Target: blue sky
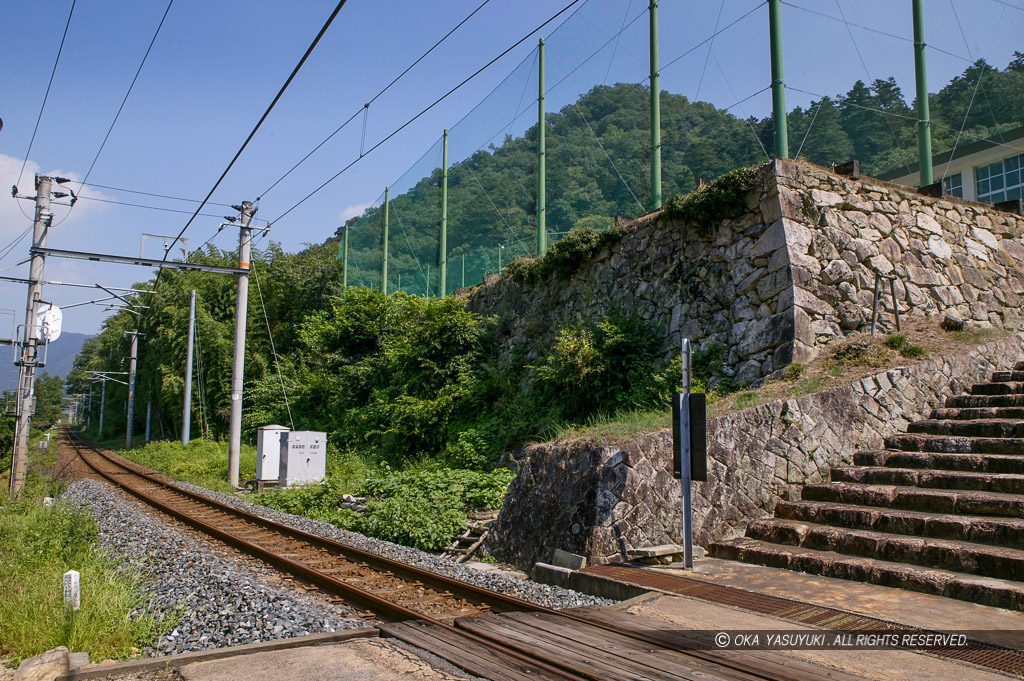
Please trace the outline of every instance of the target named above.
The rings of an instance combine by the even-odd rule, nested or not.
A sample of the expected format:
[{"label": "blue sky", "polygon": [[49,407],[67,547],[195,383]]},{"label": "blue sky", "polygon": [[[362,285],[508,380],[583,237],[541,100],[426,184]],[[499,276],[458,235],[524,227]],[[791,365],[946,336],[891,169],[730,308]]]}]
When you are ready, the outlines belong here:
[{"label": "blue sky", "polygon": [[[83,199],[67,219],[58,207],[50,247],[138,255],[141,234],[178,234],[188,215],[124,206],[128,202],[186,211],[196,204],[125,193],[125,189],[201,199],[212,186],[335,5],[334,0],[298,0],[291,3],[175,0],[153,49],[89,181],[118,189],[86,188],[85,195],[121,204]],[[646,0],[591,0],[562,30],[551,24],[277,223],[270,236],[290,252],[327,238],[343,220],[373,201],[435,143],[443,128],[474,129],[460,141],[465,154],[479,146],[494,123],[504,126],[508,111],[476,112],[483,122],[454,126],[507,77],[504,91],[524,92],[519,105],[536,97],[532,60],[538,37],[548,36],[549,111],[559,108],[596,83],[641,80],[646,77]],[[430,3],[402,0],[350,1],[212,200],[226,205],[254,199],[397,74],[483,1],[464,0]],[[167,5],[165,1],[79,0],[20,190],[31,195],[33,171],[84,177]],[[480,12],[369,109],[364,142],[361,117],[262,199],[260,217],[273,219],[358,156],[361,142],[368,148],[569,2],[491,0]],[[786,80],[791,87],[828,95],[846,91],[854,80],[895,76],[909,99],[913,94],[910,0],[794,1],[783,6]],[[691,96],[729,107],[769,84],[767,12],[762,0],[661,0],[662,88]],[[8,67],[0,89],[0,183],[9,188],[21,167],[72,0],[46,3],[6,3],[0,34],[0,57]],[[927,0],[930,86],[934,92],[965,68],[967,55],[1003,67],[1024,44],[1024,0]],[[149,269],[50,259],[46,279],[126,286],[154,275]],[[0,197],[0,248],[30,225],[31,203],[13,200],[6,191]],[[99,306],[68,309],[65,329],[95,333],[106,313]],[[43,298],[65,305],[97,297],[82,289],[47,287]],[[770,93],[762,92],[731,109],[735,114],[762,116],[770,111]],[[194,247],[214,234],[221,220],[202,216],[185,233]],[[23,309],[25,286],[0,282],[1,308]],[[3,269],[27,257],[26,240],[0,262]],[[689,51],[715,30],[739,19],[712,44]],[[226,229],[213,243],[229,249],[237,239],[237,231]],[[812,96],[790,90],[789,106],[806,105]],[[146,257],[161,257],[159,242],[148,241]],[[231,209],[209,205],[203,213],[229,216]],[[516,132],[534,119],[523,107]],[[26,265],[3,271],[7,276],[26,276]]]}]

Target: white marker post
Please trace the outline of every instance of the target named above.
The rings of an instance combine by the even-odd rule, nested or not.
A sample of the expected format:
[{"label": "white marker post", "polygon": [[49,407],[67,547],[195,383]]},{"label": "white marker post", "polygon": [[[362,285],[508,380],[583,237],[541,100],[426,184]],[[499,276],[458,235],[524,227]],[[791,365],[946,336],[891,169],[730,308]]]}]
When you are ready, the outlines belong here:
[{"label": "white marker post", "polygon": [[65,609],[70,609],[76,611],[80,609],[80,573],[74,570],[70,570],[63,575],[63,593]]}]

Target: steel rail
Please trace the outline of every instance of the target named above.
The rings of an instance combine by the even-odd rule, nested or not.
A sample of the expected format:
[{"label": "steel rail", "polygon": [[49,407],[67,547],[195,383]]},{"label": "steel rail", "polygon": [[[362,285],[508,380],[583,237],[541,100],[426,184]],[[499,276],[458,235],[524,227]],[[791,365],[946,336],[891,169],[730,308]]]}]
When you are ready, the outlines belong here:
[{"label": "steel rail", "polygon": [[[149,504],[197,529],[305,580],[324,588],[391,621],[420,620],[442,627],[451,634],[533,665],[568,681],[584,678],[599,679],[601,676],[580,676],[578,671],[556,660],[522,652],[499,637],[486,633],[471,632],[392,602],[241,538],[185,513],[124,482],[122,474],[103,471],[82,454],[82,446],[118,468],[188,499],[256,524],[265,529],[308,542],[315,547],[339,551],[341,557],[366,564],[376,570],[388,572],[407,581],[418,581],[435,590],[447,591],[455,596],[469,592],[481,604],[491,607],[497,602],[506,610],[552,615],[659,647],[664,647],[656,638],[621,629],[568,612],[555,610],[520,599],[484,589],[367,552],[360,549],[277,523],[185,489],[163,479],[163,475],[132,462],[123,463],[113,459],[75,431],[63,428],[66,438],[87,465],[112,484],[122,488]],[[781,664],[769,664],[770,670],[757,666],[765,664],[764,659],[749,663],[713,651],[675,650],[679,654],[724,667],[764,681],[793,681]]]},{"label": "steel rail", "polygon": [[164,479],[162,475],[144,468],[133,462],[124,463],[114,460],[94,447],[90,442],[73,431],[66,431],[83,444],[108,461],[167,489],[204,505],[210,506],[274,532],[307,542],[319,548],[340,553],[342,557],[365,564],[375,570],[390,572],[407,581],[418,581],[433,589],[448,591],[454,595],[478,601],[493,608],[497,606],[499,610],[557,612],[515,597],[491,591],[391,559],[380,556],[358,548],[284,525],[180,487]]}]

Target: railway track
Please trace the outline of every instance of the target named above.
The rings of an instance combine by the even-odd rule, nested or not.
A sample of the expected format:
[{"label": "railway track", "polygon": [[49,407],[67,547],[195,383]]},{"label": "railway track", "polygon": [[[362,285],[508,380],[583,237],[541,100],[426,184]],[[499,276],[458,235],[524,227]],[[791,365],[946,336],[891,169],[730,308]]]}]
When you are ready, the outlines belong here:
[{"label": "railway track", "polygon": [[367,609],[367,618],[378,620],[381,634],[424,648],[473,674],[497,681],[855,681],[855,677],[769,653],[697,650],[686,650],[685,636],[667,636],[624,614],[582,610],[556,611],[404,564],[274,522],[186,490],[160,474],[101,450],[67,427],[61,434],[87,466],[106,480],[186,524],[349,603]]}]

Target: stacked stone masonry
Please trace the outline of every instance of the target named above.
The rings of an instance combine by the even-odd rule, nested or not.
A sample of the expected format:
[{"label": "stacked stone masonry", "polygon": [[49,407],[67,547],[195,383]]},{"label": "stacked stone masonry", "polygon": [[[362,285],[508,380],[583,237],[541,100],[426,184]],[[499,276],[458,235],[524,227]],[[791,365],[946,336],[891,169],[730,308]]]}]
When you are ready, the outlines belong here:
[{"label": "stacked stone masonry", "polygon": [[[856,451],[882,448],[885,438],[905,431],[909,423],[926,418],[948,398],[996,371],[1008,370],[1024,357],[1024,334],[1014,334],[959,353],[933,358],[818,393],[774,402],[708,420],[708,482],[694,483],[694,541],[701,546],[741,535],[750,521],[771,516],[779,502],[797,499],[803,485],[828,481],[830,468],[853,464]],[[671,431],[661,431],[620,446],[547,443],[526,450],[499,517],[493,525],[489,543],[506,560],[522,566],[549,560],[555,548],[586,555],[594,564],[625,559],[627,549],[681,541],[681,488],[671,474]]]},{"label": "stacked stone masonry", "polygon": [[[710,236],[657,212],[635,221],[624,238],[565,280],[554,276],[542,282],[518,283],[510,277],[497,277],[468,293],[467,308],[484,316],[497,316],[502,322],[498,341],[504,354],[525,347],[530,360],[544,353],[559,329],[568,324],[601,321],[611,310],[636,314],[662,332],[664,358],[676,352],[682,337],[693,339],[699,348],[718,343],[728,349],[728,366],[742,384],[750,383],[791,363],[808,361],[827,343],[845,333],[867,329],[871,319],[876,274],[896,276],[896,302],[902,315],[951,316],[971,325],[1019,330],[1024,328],[1020,307],[1024,294],[1024,218],[963,200],[926,198],[899,186],[873,180],[853,180],[803,162],[776,159],[759,169],[744,213],[723,221]],[[884,286],[880,320],[883,330],[893,330],[892,298]]]}]

